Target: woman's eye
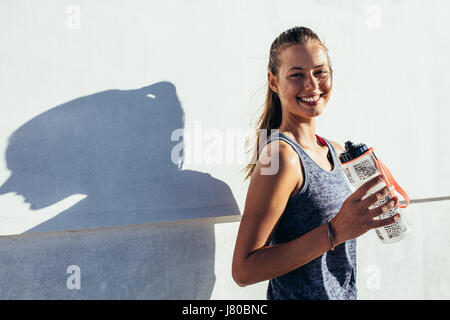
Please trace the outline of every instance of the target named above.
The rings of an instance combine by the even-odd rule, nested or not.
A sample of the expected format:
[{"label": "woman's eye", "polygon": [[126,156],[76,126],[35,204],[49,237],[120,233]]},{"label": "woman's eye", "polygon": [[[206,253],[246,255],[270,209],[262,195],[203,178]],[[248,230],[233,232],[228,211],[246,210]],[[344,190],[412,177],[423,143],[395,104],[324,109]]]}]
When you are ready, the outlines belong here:
[{"label": "woman's eye", "polygon": [[[316,72],[315,71],[315,75],[319,76],[320,77],[326,77],[328,74],[329,73],[325,70],[320,70]],[[292,74],[291,77],[297,78],[301,77],[302,79],[305,75],[301,73],[294,73],[296,74]]]},{"label": "woman's eye", "polygon": [[319,70],[321,71],[317,71],[316,74],[319,78],[324,78],[328,76],[328,71],[324,70]]}]

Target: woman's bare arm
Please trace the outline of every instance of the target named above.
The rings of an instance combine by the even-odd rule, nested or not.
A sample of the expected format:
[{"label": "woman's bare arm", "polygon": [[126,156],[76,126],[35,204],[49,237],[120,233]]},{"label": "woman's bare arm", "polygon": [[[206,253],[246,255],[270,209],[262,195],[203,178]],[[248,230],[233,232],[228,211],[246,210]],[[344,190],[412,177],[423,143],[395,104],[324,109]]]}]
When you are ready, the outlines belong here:
[{"label": "woman's bare arm", "polygon": [[[261,174],[262,163],[268,163],[266,167],[274,164],[275,159],[271,153],[271,143],[265,147],[253,173],[250,183],[243,215],[239,229],[234,253],[232,269],[235,282],[242,286],[270,279],[284,274],[305,264],[326,252],[329,248],[326,225],[321,226],[292,241],[275,245],[265,246],[276,224],[284,210],[289,197],[297,184],[303,182],[301,166],[298,156],[292,148],[284,142],[279,142],[279,169],[277,174],[271,175]],[[268,150],[265,158],[265,150]]]}]

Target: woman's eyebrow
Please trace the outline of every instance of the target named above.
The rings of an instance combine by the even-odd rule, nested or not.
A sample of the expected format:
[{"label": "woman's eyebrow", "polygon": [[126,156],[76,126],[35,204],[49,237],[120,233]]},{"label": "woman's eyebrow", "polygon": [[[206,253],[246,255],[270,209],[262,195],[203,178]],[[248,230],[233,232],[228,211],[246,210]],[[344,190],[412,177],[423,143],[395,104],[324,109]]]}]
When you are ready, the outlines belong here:
[{"label": "woman's eyebrow", "polygon": [[[298,69],[299,70],[305,70],[304,68],[297,66],[295,66],[290,69],[288,70],[290,71]],[[316,66],[312,69],[318,68],[324,66],[324,64],[321,64]]]}]

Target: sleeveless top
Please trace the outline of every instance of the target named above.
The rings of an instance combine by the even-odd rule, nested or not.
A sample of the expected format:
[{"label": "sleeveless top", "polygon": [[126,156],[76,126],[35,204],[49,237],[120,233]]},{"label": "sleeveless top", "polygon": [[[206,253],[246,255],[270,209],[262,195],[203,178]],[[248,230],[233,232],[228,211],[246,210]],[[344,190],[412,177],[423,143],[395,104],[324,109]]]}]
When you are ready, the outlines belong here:
[{"label": "sleeveless top", "polygon": [[[318,137],[320,141],[325,141],[329,149],[333,163],[333,168],[330,172],[322,168],[316,163],[309,156],[297,142],[287,135],[280,132],[276,132],[269,136],[265,144],[278,139],[289,143],[297,153],[303,166],[304,183],[299,192],[290,198],[271,236],[270,244],[276,244],[290,241],[331,220],[339,211],[344,201],[352,192],[343,172],[334,147],[325,139]],[[330,250],[308,263],[284,275],[269,280],[267,291],[267,300],[307,299],[312,300],[337,299],[341,300],[356,299],[357,294],[356,281],[356,239],[351,239],[335,247],[334,252]]]}]

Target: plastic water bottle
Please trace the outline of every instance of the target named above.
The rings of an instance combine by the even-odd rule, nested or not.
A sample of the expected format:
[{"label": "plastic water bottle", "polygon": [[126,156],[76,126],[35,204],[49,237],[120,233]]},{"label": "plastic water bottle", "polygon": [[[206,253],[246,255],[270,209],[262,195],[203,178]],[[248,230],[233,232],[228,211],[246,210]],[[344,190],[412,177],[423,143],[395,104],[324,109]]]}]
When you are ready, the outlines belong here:
[{"label": "plastic water bottle", "polygon": [[[375,155],[372,148],[368,148],[365,144],[354,145],[350,140],[345,143],[345,152],[341,152],[340,159],[343,170],[350,184],[355,190],[367,181],[381,173],[385,176],[384,183],[380,183],[368,192],[365,198],[387,185],[389,186],[393,185],[396,191],[403,196],[406,201],[406,205],[399,204],[390,210],[376,218],[381,219],[387,218],[401,212],[401,208],[406,208],[409,204],[409,197],[395,180],[387,168]],[[383,243],[394,243],[404,238],[412,231],[402,214],[398,221],[390,225],[375,229],[377,235]],[[395,195],[392,190],[391,193],[371,206],[370,209],[377,207],[391,200]]]}]

